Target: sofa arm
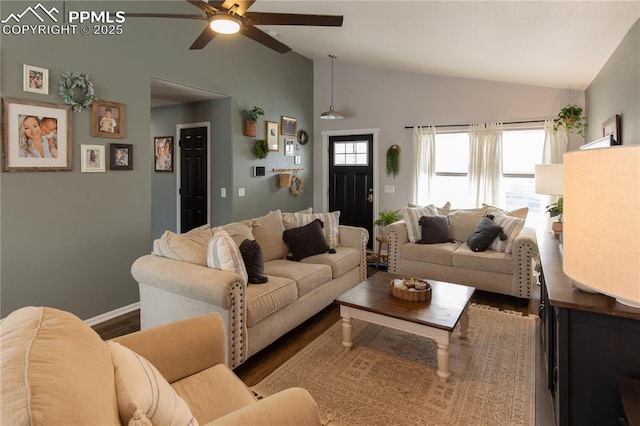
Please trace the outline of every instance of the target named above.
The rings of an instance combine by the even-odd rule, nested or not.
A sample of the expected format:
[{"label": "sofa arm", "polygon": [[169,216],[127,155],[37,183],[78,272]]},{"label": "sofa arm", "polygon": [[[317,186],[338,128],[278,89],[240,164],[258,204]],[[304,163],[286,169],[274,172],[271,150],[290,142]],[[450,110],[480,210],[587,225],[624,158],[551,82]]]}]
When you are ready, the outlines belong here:
[{"label": "sofa arm", "polygon": [[226,364],[227,358],[227,348],[223,319],[217,312],[203,315],[133,333],[113,339],[150,361],[170,383],[177,381],[221,363]]},{"label": "sofa arm", "polygon": [[223,271],[153,255],[145,255],[135,261],[131,269],[131,273],[138,283],[140,292],[141,325],[143,329],[211,312],[219,312],[224,322],[228,353],[228,364],[232,369],[244,362],[247,353],[246,304],[246,286],[238,274]]},{"label": "sofa arm", "polygon": [[406,224],[404,220],[399,220],[387,226],[386,229],[388,241],[388,271],[392,273],[396,273],[398,268],[400,247],[409,242]]},{"label": "sofa arm", "polygon": [[525,226],[514,240],[512,251],[513,265],[513,294],[517,294],[520,298],[531,298],[531,289],[534,281],[533,276],[533,260],[538,254],[538,248],[535,230],[533,228]]},{"label": "sofa arm", "polygon": [[343,225],[339,225],[339,245],[358,249],[360,252],[360,278],[362,282],[367,279],[367,269],[366,248],[369,238],[369,233],[365,228]]},{"label": "sofa arm", "polygon": [[206,426],[229,425],[242,426],[246,425],[303,426],[321,426],[321,421],[317,405],[307,390],[300,388],[290,388],[260,400],[255,403],[244,407],[206,424]]}]

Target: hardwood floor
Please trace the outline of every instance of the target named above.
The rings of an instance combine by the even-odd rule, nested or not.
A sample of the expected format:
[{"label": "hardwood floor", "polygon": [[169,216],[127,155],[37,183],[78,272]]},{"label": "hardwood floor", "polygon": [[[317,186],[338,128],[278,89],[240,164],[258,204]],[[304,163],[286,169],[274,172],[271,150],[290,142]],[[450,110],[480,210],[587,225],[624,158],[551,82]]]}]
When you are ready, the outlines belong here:
[{"label": "hardwood floor", "polygon": [[[340,318],[338,305],[332,304],[254,356],[233,371],[249,386],[254,386],[338,321]],[[539,333],[536,333],[536,425],[545,426],[554,424],[552,410],[550,394],[547,388],[547,380],[545,372],[545,362]],[[524,315],[538,315],[538,308],[540,301],[540,287],[536,285],[531,299],[526,305],[516,298],[476,290],[472,298],[472,302],[496,307],[501,310],[519,311]],[[139,310],[93,327],[96,332],[105,340],[140,329]],[[369,268],[369,275],[376,272],[374,268]]]}]

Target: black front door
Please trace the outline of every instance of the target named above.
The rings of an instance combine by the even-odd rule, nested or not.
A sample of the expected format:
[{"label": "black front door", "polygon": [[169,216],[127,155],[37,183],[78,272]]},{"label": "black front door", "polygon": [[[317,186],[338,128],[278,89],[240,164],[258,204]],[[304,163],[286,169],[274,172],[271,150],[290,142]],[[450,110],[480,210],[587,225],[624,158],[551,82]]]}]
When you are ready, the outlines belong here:
[{"label": "black front door", "polygon": [[[367,135],[329,136],[329,211],[340,210],[340,224],[362,227],[369,231],[369,236],[373,235],[373,137],[372,133]],[[368,248],[372,247],[371,237],[368,243]]]},{"label": "black front door", "polygon": [[181,232],[186,232],[201,225],[206,224],[208,220],[208,211],[207,152],[207,127],[195,127],[193,128],[185,128],[180,130],[180,139],[181,157],[180,166],[181,180],[180,184],[181,218]]}]

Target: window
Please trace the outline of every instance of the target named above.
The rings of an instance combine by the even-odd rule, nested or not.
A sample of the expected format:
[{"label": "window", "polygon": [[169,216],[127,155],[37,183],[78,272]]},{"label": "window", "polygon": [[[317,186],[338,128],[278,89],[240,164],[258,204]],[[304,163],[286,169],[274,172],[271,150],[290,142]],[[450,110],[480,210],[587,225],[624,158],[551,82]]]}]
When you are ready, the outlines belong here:
[{"label": "window", "polygon": [[[503,131],[502,140],[502,150],[503,154],[502,163],[503,170],[502,181],[502,192],[499,207],[509,210],[527,206],[530,213],[543,215],[547,197],[535,194],[535,165],[541,162],[545,135],[543,129],[514,129]],[[431,191],[429,202],[440,206],[449,201],[456,208],[466,208],[475,207],[475,197],[469,190],[468,170],[469,164],[469,135],[467,131],[461,132],[440,133],[436,134],[436,171]]]},{"label": "window", "polygon": [[334,166],[368,166],[368,141],[358,141],[354,142],[334,142]]}]

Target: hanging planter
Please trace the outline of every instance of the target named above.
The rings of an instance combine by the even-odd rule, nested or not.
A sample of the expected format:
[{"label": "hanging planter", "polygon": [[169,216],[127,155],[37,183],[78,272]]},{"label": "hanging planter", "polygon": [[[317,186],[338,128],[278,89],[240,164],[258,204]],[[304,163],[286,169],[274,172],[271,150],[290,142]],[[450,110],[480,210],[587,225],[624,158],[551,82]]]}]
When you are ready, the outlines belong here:
[{"label": "hanging planter", "polygon": [[574,105],[569,105],[563,108],[562,108],[554,122],[553,130],[556,131],[563,125],[569,133],[576,133],[584,138],[587,127],[587,117],[583,114],[583,110],[581,107]]},{"label": "hanging planter", "polygon": [[387,176],[392,176],[394,179],[399,173],[399,158],[401,150],[399,146],[394,144],[387,150],[386,155],[386,170]]},{"label": "hanging planter", "polygon": [[281,188],[290,188],[291,186],[293,175],[287,173],[283,173],[279,175],[279,184]]},{"label": "hanging planter", "polygon": [[264,110],[259,107],[255,106],[250,110],[244,110],[245,118],[245,136],[255,137],[257,133],[257,120],[259,116],[264,115]]},{"label": "hanging planter", "polygon": [[254,145],[254,153],[258,159],[266,159],[269,152],[269,148],[268,144],[266,140],[260,139],[262,140],[257,140]]}]

